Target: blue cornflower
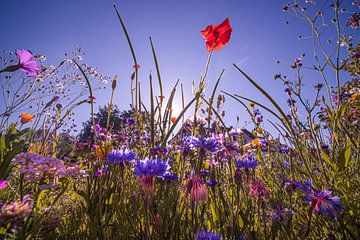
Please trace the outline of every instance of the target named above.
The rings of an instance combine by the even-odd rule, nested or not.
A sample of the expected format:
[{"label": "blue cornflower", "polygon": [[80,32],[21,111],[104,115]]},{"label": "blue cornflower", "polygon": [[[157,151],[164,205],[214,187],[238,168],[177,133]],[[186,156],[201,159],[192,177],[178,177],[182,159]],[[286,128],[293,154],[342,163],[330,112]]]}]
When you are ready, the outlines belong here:
[{"label": "blue cornflower", "polygon": [[132,117],[128,117],[126,120],[127,124],[132,125],[136,124],[135,123],[135,121]]},{"label": "blue cornflower", "polygon": [[164,181],[175,181],[179,179],[180,178],[176,175],[170,172],[168,172],[164,174],[162,178]]},{"label": "blue cornflower", "polygon": [[243,160],[237,160],[235,163],[237,170],[239,170],[243,168],[246,169],[255,169],[258,165],[258,163],[253,156],[245,156],[245,159]]},{"label": "blue cornflower", "polygon": [[314,212],[320,214],[329,216],[336,220],[336,218],[337,214],[344,210],[345,208],[341,202],[339,197],[337,196],[331,196],[332,192],[332,191],[328,190],[322,191],[314,190],[312,194],[309,195],[304,197],[304,200],[310,203],[311,203],[310,209]]},{"label": "blue cornflower", "polygon": [[218,182],[216,180],[212,179],[209,180],[208,181],[207,179],[206,184],[211,187],[215,186]]},{"label": "blue cornflower", "polygon": [[288,154],[289,153],[289,149],[288,146],[283,145],[282,147],[281,145],[280,151],[285,154]]},{"label": "blue cornflower", "polygon": [[211,152],[216,152],[217,150],[218,141],[214,138],[207,138],[203,137],[197,138],[199,137],[193,137],[191,140],[191,144],[193,148],[197,148],[199,149],[201,148],[207,150]]},{"label": "blue cornflower", "polygon": [[283,160],[283,165],[288,168],[290,168],[290,163],[285,160]]},{"label": "blue cornflower", "polygon": [[306,181],[303,181],[305,182],[299,184],[299,188],[304,192],[308,194],[310,194],[313,190],[312,181],[310,180]]},{"label": "blue cornflower", "polygon": [[156,145],[151,153],[152,155],[156,155],[161,156],[168,153],[168,149],[165,147],[157,146]]},{"label": "blue cornflower", "polygon": [[254,109],[253,111],[253,115],[256,116],[262,115],[261,114],[261,113],[259,109]]},{"label": "blue cornflower", "polygon": [[198,238],[196,239],[201,240],[219,240],[223,237],[222,236],[221,234],[214,234],[213,232],[201,231],[200,233],[199,231]]},{"label": "blue cornflower", "polygon": [[133,168],[134,173],[139,177],[142,176],[156,176],[161,177],[165,175],[168,171],[170,167],[168,163],[168,161],[164,161],[160,159],[151,159],[146,158],[146,159],[138,161],[136,163]]},{"label": "blue cornflower", "polygon": [[262,146],[267,146],[268,144],[268,140],[266,139],[262,139],[261,138],[260,143]]},{"label": "blue cornflower", "polygon": [[291,180],[281,174],[278,175],[278,176],[282,181],[283,179],[284,185],[287,191],[294,191],[298,188],[302,189],[303,184],[302,183],[297,181]]},{"label": "blue cornflower", "polygon": [[135,160],[136,155],[135,154],[133,151],[126,149],[123,149],[119,150],[113,150],[109,153],[106,156],[106,162],[112,164],[122,164]]},{"label": "blue cornflower", "polygon": [[286,215],[291,215],[295,214],[295,212],[291,210],[281,209],[283,208],[276,207],[271,211],[267,211],[268,214],[273,222],[281,222],[285,220],[286,219]]}]

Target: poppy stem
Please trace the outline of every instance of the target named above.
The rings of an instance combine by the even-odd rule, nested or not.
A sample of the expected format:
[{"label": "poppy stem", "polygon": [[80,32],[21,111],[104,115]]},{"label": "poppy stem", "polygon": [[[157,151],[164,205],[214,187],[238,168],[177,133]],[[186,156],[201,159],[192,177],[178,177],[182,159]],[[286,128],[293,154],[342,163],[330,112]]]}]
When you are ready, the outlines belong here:
[{"label": "poppy stem", "polygon": [[210,64],[213,51],[212,48],[208,55],[207,63],[206,64],[203,78],[201,80],[202,82],[205,81],[208,71]]}]

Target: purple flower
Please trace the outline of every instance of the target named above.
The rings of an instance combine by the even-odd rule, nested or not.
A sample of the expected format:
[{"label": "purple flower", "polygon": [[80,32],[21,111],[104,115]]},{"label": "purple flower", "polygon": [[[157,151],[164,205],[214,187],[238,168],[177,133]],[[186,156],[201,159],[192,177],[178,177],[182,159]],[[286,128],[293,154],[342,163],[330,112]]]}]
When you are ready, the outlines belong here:
[{"label": "purple flower", "polygon": [[155,156],[157,155],[158,156],[163,156],[163,155],[168,153],[168,149],[166,147],[156,146],[155,146],[153,151],[150,153]]},{"label": "purple flower", "polygon": [[24,49],[22,50],[17,50],[16,53],[19,59],[19,63],[18,64],[19,68],[26,72],[27,73],[29,77],[36,77],[38,73],[41,69],[38,63],[34,60],[34,55],[28,50]]},{"label": "purple flower", "polygon": [[258,163],[253,156],[245,156],[245,159],[243,160],[239,160],[235,162],[235,163],[237,170],[239,170],[243,168],[246,169],[255,169],[258,165]]},{"label": "purple flower", "polygon": [[273,222],[281,222],[285,220],[286,219],[286,215],[291,215],[295,214],[295,212],[291,210],[287,210],[277,207],[270,211],[267,211],[267,213],[270,217]]},{"label": "purple flower", "polygon": [[270,197],[270,192],[267,186],[266,182],[261,179],[259,179],[252,181],[249,185],[250,189],[249,194],[250,196],[255,197],[266,199],[269,199]]},{"label": "purple flower", "polygon": [[291,192],[296,190],[296,188],[298,188],[302,189],[303,185],[301,182],[293,181],[289,179],[281,174],[279,174],[278,177],[282,180],[283,180],[285,187],[286,190]]},{"label": "purple flower", "polygon": [[288,168],[290,168],[290,163],[285,160],[283,160],[283,165]]},{"label": "purple flower", "polygon": [[210,232],[204,231],[200,231],[198,235],[198,240],[219,240],[223,237],[222,236],[221,234],[214,234],[213,232],[209,231]]},{"label": "purple flower", "polygon": [[268,144],[268,140],[266,139],[262,139],[261,138],[260,143],[262,146],[267,146]]},{"label": "purple flower", "polygon": [[98,169],[96,170],[95,175],[96,176],[102,176],[106,174],[106,168],[104,167],[100,169]]},{"label": "purple flower", "polygon": [[206,183],[208,186],[213,187],[217,184],[219,183],[215,180],[213,179],[209,179],[211,180],[207,180]]},{"label": "purple flower", "polygon": [[360,13],[355,13],[351,15],[347,20],[347,26],[349,26],[353,29],[358,29],[360,25]]},{"label": "purple flower", "polygon": [[96,126],[91,126],[91,133],[95,133],[96,131],[96,134],[100,134],[103,130],[104,129],[100,126],[101,125],[97,123],[97,124],[94,125]]},{"label": "purple flower", "polygon": [[337,214],[344,210],[345,208],[341,202],[339,197],[337,196],[331,196],[332,192],[332,191],[328,190],[322,191],[314,190],[312,194],[309,195],[304,197],[304,200],[310,203],[312,203],[311,204],[310,208],[313,212],[332,217],[334,219],[336,219]]},{"label": "purple flower", "polygon": [[22,222],[24,218],[28,217],[32,214],[33,204],[31,200],[31,196],[27,194],[23,197],[22,201],[14,201],[10,203],[6,204],[3,204],[0,209],[0,226],[2,227],[7,226],[7,227],[16,225]]},{"label": "purple flower", "polygon": [[122,149],[118,150],[113,150],[109,153],[106,156],[106,161],[107,163],[116,164],[125,164],[126,162],[130,162],[134,160],[136,156],[134,152],[127,149]]},{"label": "purple flower", "polygon": [[288,154],[289,152],[289,148],[288,147],[284,145],[284,147],[283,145],[280,149],[281,153]]},{"label": "purple flower", "polygon": [[163,177],[168,171],[170,167],[168,163],[168,161],[164,161],[160,159],[151,159],[145,158],[147,159],[137,161],[133,168],[134,173],[139,177],[142,176],[150,176],[155,177],[153,176]]},{"label": "purple flower", "polygon": [[254,109],[253,111],[253,115],[256,116],[260,116],[261,114],[260,110],[258,109]]},{"label": "purple flower", "polygon": [[130,125],[135,125],[135,120],[131,117],[130,117],[126,119],[127,124]]},{"label": "purple flower", "polygon": [[168,172],[164,174],[162,178],[164,181],[175,181],[179,179],[180,178],[176,175],[170,172]]},{"label": "purple flower", "polygon": [[239,155],[239,150],[238,143],[234,141],[230,141],[232,142],[224,142],[222,146],[218,152],[219,156],[222,158],[229,159],[233,157],[235,157]]},{"label": "purple flower", "polygon": [[3,189],[8,187],[8,186],[7,182],[9,181],[4,180],[0,180],[0,189]]},{"label": "purple flower", "polygon": [[192,137],[191,142],[190,142],[193,148],[202,149],[208,150],[208,151],[212,152],[216,152],[218,143],[216,139],[215,138],[211,138],[199,137],[201,138],[196,137]]},{"label": "purple flower", "polygon": [[40,183],[44,184],[47,183],[49,188],[56,188],[56,182],[62,177],[71,177],[78,178],[86,175],[84,171],[80,169],[78,165],[75,164],[65,165],[64,161],[54,158],[48,157],[44,157],[38,154],[30,153],[23,153],[16,156],[14,162],[20,166],[19,171],[20,173],[24,174],[24,178],[26,182]]}]

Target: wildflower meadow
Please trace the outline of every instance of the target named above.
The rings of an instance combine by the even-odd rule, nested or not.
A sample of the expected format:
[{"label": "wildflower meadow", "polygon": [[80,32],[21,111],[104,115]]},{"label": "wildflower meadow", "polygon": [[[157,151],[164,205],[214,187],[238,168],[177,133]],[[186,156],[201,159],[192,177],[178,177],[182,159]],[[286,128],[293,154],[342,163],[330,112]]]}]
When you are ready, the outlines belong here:
[{"label": "wildflower meadow", "polygon": [[[229,48],[238,28],[225,13],[219,22],[210,22],[201,29],[193,29],[204,42],[197,47],[203,51],[204,67],[198,70],[199,78],[192,82],[192,89],[184,88],[181,81],[175,81],[170,91],[163,86],[169,83],[162,76],[162,67],[155,40],[149,38],[150,59],[139,59],[131,29],[127,28],[120,1],[112,7],[113,16],[131,55],[126,66],[132,70],[131,76],[116,75],[111,77],[86,62],[85,50],[78,45],[58,63],[49,63],[46,57],[27,48],[22,48],[2,51],[0,61],[1,104],[0,109],[0,239],[239,239],[360,239],[360,154],[359,150],[360,110],[360,46],[358,42],[360,22],[360,2],[347,0],[296,0],[284,3],[282,11],[287,24],[305,24],[310,34],[297,37],[311,43],[311,57],[295,53],[291,63],[286,65],[287,73],[274,72],[272,83],[280,89],[276,94],[264,87],[264,83],[240,64],[234,64],[228,69],[215,69],[211,61],[221,56],[223,49]],[[241,85],[228,87],[221,85],[228,71],[235,72],[241,84],[255,88],[257,99],[239,90]],[[246,112],[247,125],[236,124],[236,119],[228,119],[223,107],[232,103],[234,113],[240,108]],[[78,123],[76,109],[85,109],[87,121]],[[105,92],[109,100],[104,106],[97,105],[100,91]],[[120,90],[130,97],[131,103],[118,98],[115,90]],[[150,73],[142,69],[144,61],[151,61],[154,67]],[[210,68],[218,73],[217,80],[207,78]],[[123,87],[124,82],[131,82],[130,90]],[[309,70],[312,74],[312,82],[307,78]],[[285,105],[277,100],[280,95]],[[180,96],[181,101],[175,102],[176,96]]]}]

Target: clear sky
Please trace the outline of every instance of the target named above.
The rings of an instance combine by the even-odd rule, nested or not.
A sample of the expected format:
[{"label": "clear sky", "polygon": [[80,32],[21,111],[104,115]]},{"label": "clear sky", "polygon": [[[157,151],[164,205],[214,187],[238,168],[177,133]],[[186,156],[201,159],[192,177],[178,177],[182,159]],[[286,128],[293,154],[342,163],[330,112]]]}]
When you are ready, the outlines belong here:
[{"label": "clear sky", "polygon": [[[304,64],[311,64],[311,44],[309,40],[297,41],[299,35],[306,36],[310,35],[310,27],[303,22],[296,21],[287,26],[284,22],[292,18],[281,10],[288,0],[184,0],[180,1],[170,0],[118,0],[116,3],[130,34],[140,66],[140,79],[143,86],[148,84],[148,73],[155,70],[148,37],[152,36],[156,50],[164,83],[164,90],[169,94],[171,87],[178,78],[184,85],[187,101],[191,96],[191,84],[193,80],[198,81],[207,59],[205,43],[200,33],[206,26],[222,22],[227,16],[230,20],[233,31],[229,45],[214,53],[208,77],[209,85],[208,90],[212,87],[222,68],[226,70],[219,88],[232,93],[236,93],[259,100],[263,99],[260,95],[233,67],[231,63],[236,63],[286,107],[286,98],[281,83],[273,80],[273,75],[287,68],[284,65],[293,63],[293,59],[304,53],[310,58],[304,58]],[[0,26],[1,32],[0,43],[1,49],[13,50],[26,48],[35,53],[47,55],[47,62],[54,65],[63,58],[65,52],[70,52],[76,43],[86,51],[85,61],[111,77],[118,73],[119,79],[114,102],[122,109],[128,109],[130,102],[130,77],[132,70],[132,59],[128,46],[114,10],[112,0],[32,0],[0,0]],[[242,124],[248,118],[242,107],[227,97],[224,109],[227,113],[226,122],[231,125],[235,124],[236,116],[240,116]],[[96,93],[97,105],[102,105],[109,101],[110,85],[106,91]],[[84,106],[78,111],[80,122],[88,118],[89,106]],[[315,85],[321,79],[311,78],[308,83],[309,87]],[[351,8],[351,1],[344,1]],[[278,59],[283,64],[275,64]]]}]

